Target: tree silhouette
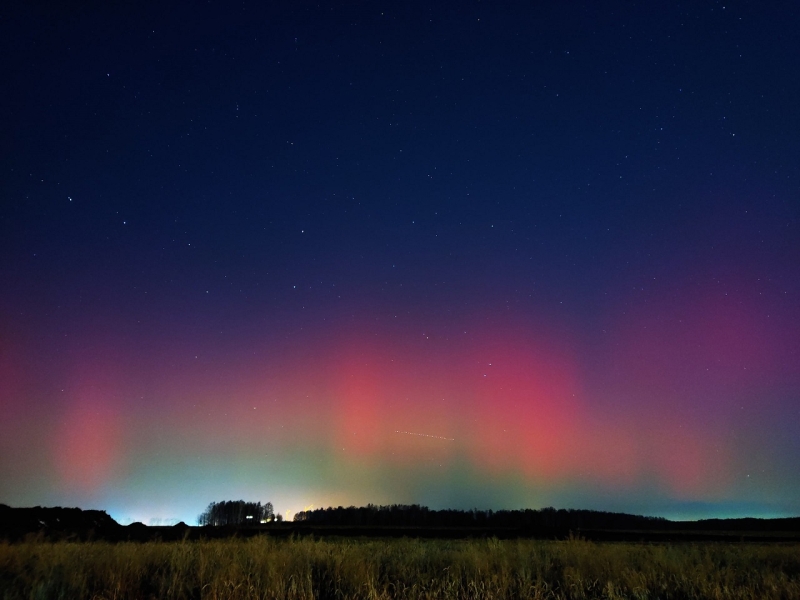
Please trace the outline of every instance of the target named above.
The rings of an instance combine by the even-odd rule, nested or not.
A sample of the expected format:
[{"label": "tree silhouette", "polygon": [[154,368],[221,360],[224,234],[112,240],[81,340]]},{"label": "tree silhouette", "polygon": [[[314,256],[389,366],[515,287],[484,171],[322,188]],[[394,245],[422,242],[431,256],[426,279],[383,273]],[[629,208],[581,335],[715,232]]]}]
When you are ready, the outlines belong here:
[{"label": "tree silhouette", "polygon": [[599,529],[664,530],[670,523],[661,517],[650,517],[588,510],[558,509],[550,507],[537,510],[528,509],[518,510],[434,510],[418,505],[401,505],[379,506],[370,504],[365,507],[333,507],[297,512],[293,520],[311,525],[364,526],[471,528],[512,528],[533,531],[565,531],[575,529]]},{"label": "tree silhouette", "polygon": [[275,518],[273,506],[270,501],[264,504],[240,500],[232,501],[211,502],[203,513],[198,516],[197,521],[199,525],[224,526],[235,526],[257,524],[271,521]]}]

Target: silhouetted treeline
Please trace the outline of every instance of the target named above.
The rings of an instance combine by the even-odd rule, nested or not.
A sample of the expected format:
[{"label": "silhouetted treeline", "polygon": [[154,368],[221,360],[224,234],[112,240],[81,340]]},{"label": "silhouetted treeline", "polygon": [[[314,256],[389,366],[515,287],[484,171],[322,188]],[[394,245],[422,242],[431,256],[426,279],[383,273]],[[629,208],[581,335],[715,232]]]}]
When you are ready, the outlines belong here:
[{"label": "silhouetted treeline", "polygon": [[421,527],[454,527],[517,528],[535,530],[605,529],[644,529],[655,530],[665,528],[669,522],[661,517],[648,517],[598,511],[557,509],[553,508],[516,510],[434,510],[418,505],[401,505],[379,506],[371,504],[365,507],[340,507],[298,512],[293,520],[318,525]]},{"label": "silhouetted treeline", "polygon": [[299,512],[295,515],[294,520],[308,525],[362,527],[460,528],[513,529],[523,534],[542,532],[565,532],[577,530],[658,531],[764,531],[778,531],[795,532],[800,531],[800,518],[763,519],[753,518],[729,519],[712,519],[693,521],[673,521],[663,518],[579,509],[557,509],[553,508],[514,510],[434,510],[418,505],[400,505],[378,506],[370,504],[365,507],[330,508]]},{"label": "silhouetted treeline", "polygon": [[[376,506],[323,509],[299,513],[294,523],[257,527],[246,526],[256,521],[257,509],[261,511],[259,521],[269,519],[271,504],[237,502],[211,503],[209,513],[222,513],[227,505],[230,515],[218,514],[218,523],[227,527],[190,527],[182,522],[170,527],[149,527],[137,522],[123,527],[104,511],[54,507],[13,508],[0,503],[0,541],[18,542],[34,534],[35,539],[50,540],[166,541],[260,535],[288,537],[294,534],[397,537],[402,536],[452,538],[480,536],[496,536],[500,538],[538,537],[561,540],[572,532],[596,541],[648,541],[674,542],[719,541],[800,542],[800,517],[772,519],[745,518],[690,521],[669,521],[665,519],[585,510],[558,510],[551,508],[536,510],[496,511],[431,510],[417,505]],[[274,521],[280,521],[280,515],[274,515]]]},{"label": "silhouetted treeline", "polygon": [[205,511],[199,515],[197,520],[199,525],[226,526],[233,526],[264,523],[274,520],[281,520],[280,515],[275,515],[272,503],[268,501],[264,504],[240,500],[236,501],[211,502]]},{"label": "silhouetted treeline", "polygon": [[18,539],[29,533],[44,532],[55,537],[61,538],[73,537],[77,538],[102,537],[120,528],[119,524],[104,511],[96,510],[83,510],[79,508],[45,507],[38,506],[26,508],[13,508],[4,504],[0,504],[0,539]]}]

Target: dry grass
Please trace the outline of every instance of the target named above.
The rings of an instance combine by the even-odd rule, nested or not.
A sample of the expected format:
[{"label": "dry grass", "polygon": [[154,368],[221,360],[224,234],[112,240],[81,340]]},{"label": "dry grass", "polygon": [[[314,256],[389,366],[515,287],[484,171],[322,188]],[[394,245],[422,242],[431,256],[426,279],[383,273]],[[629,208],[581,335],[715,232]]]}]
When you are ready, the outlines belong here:
[{"label": "dry grass", "polygon": [[0,543],[0,596],[3,600],[73,598],[99,599],[186,598],[220,599],[403,598],[458,598],[481,599],[522,598],[795,599],[800,598],[800,547],[793,545],[743,545],[710,543],[669,545],[588,542],[580,540],[558,542],[523,540],[426,540],[302,539],[278,540],[267,537],[191,542],[111,543],[31,542],[15,544]]}]

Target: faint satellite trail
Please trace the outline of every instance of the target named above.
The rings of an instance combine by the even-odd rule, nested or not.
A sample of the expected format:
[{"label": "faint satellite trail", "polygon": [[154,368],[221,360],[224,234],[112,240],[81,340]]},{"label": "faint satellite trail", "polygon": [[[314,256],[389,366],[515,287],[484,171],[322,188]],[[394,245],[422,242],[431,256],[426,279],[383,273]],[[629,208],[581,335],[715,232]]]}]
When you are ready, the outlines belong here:
[{"label": "faint satellite trail", "polygon": [[396,430],[395,433],[400,434],[429,438],[435,439],[439,439],[449,441],[455,441],[455,439],[453,438],[435,435],[420,433]]}]

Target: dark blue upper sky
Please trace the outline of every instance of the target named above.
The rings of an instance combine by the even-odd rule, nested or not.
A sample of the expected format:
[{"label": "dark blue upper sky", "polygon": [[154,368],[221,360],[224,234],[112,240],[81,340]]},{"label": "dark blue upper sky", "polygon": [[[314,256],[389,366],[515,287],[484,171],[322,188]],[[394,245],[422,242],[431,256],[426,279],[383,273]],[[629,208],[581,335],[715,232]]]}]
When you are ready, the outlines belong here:
[{"label": "dark blue upper sky", "polygon": [[479,273],[515,288],[543,279],[555,282],[549,292],[579,299],[587,289],[632,282],[714,257],[714,247],[743,255],[787,249],[786,224],[796,216],[798,146],[796,142],[800,60],[793,4],[701,2],[688,5],[628,3],[560,3],[491,5],[471,2],[454,4],[295,3],[273,6],[186,3],[172,6],[49,3],[8,10],[5,15],[4,250],[17,260],[35,253],[47,267],[72,277],[114,255],[133,281],[167,280],[176,271],[199,286],[219,284],[208,265],[252,285],[252,270],[278,254],[273,276],[314,280],[332,271],[350,285],[393,276],[429,283],[442,277],[456,284]]}]

